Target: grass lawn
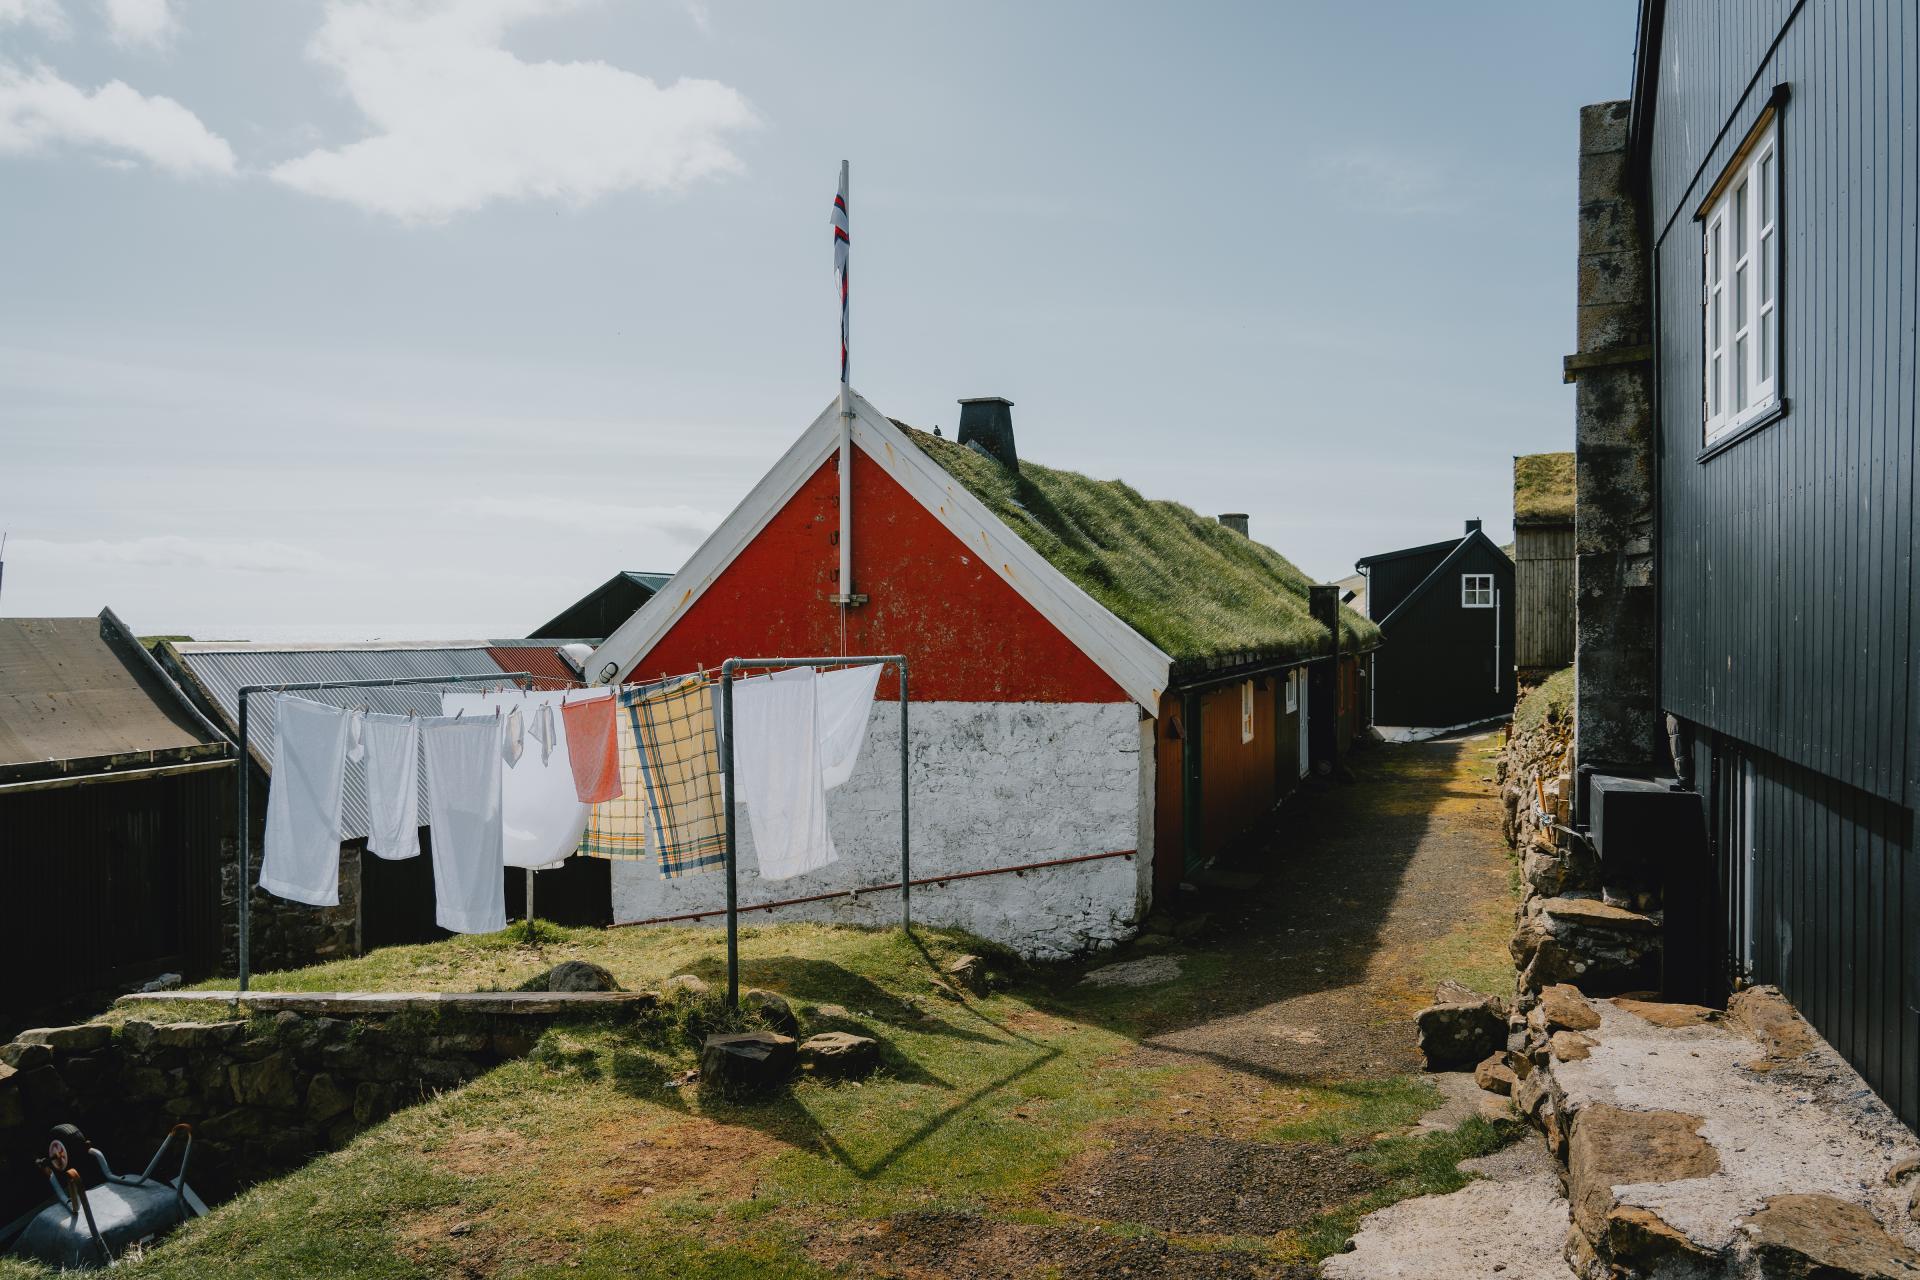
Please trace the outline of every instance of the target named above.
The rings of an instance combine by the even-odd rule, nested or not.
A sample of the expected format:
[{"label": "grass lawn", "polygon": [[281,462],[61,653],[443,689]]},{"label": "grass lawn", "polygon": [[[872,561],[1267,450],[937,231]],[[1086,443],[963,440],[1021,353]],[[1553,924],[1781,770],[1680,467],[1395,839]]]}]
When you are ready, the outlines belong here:
[{"label": "grass lawn", "polygon": [[[1448,1134],[1408,1134],[1438,1093],[1417,1076],[1287,1081],[1196,1062],[1141,1061],[1139,1041],[1228,982],[1238,962],[1229,948],[1193,947],[1177,980],[1146,989],[1077,986],[1079,967],[1029,968],[996,956],[1004,977],[991,995],[961,1003],[937,997],[930,982],[944,962],[981,944],[952,932],[896,933],[795,923],[742,929],[743,982],[785,993],[809,1030],[844,1029],[873,1033],[885,1046],[883,1070],[863,1083],[800,1080],[785,1094],[751,1107],[704,1098],[676,1078],[694,1064],[697,1034],[719,1014],[714,1002],[680,998],[637,1020],[554,1027],[531,1054],[395,1116],[296,1173],[255,1187],[122,1269],[140,1277],[517,1275],[769,1278],[868,1275],[860,1248],[900,1214],[957,1213],[1003,1222],[1137,1236],[1152,1227],[1079,1217],[1048,1192],[1098,1153],[1117,1126],[1199,1134],[1241,1142],[1320,1144],[1374,1170],[1371,1189],[1275,1234],[1173,1237],[1175,1249],[1235,1250],[1275,1262],[1312,1260],[1338,1248],[1362,1213],[1398,1198],[1463,1185],[1457,1161],[1502,1146],[1514,1130],[1476,1120]],[[722,933],[709,928],[570,930],[546,927],[532,943],[505,933],[395,949],[315,968],[259,976],[260,990],[512,988],[564,958],[605,964],[628,988],[655,988],[677,972],[724,983]],[[1483,901],[1414,961],[1416,972],[1482,983],[1503,968],[1509,901]],[[149,1005],[138,1017],[218,1016],[222,1009]],[[46,1274],[26,1265],[0,1261],[0,1280]],[[1484,751],[1462,753],[1461,770],[1485,769]]]}]

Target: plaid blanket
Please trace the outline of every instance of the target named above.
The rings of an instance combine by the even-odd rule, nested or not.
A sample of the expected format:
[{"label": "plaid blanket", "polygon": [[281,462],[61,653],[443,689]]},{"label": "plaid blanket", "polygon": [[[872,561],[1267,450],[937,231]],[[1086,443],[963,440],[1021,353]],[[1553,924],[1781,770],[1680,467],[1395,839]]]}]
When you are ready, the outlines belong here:
[{"label": "plaid blanket", "polygon": [[726,843],[722,776],[718,765],[716,725],[710,687],[704,677],[693,676],[661,688],[635,690],[621,694],[641,758],[642,783],[647,799],[649,849],[658,857],[662,876],[671,878],[726,864]]},{"label": "plaid blanket", "polygon": [[631,717],[623,707],[615,717],[617,758],[622,787],[620,796],[592,806],[580,847],[581,854],[608,859],[639,860],[649,857],[647,827],[648,810],[641,755],[636,741]]}]

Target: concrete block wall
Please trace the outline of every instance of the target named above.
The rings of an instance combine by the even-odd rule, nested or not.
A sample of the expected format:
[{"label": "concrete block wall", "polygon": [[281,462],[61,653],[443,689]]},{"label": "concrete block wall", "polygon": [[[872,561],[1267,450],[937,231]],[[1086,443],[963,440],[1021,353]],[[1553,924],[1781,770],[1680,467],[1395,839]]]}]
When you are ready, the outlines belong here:
[{"label": "concrete block wall", "polygon": [[1577,352],[1567,360],[1567,377],[1576,382],[1576,761],[1631,768],[1654,768],[1665,758],[1657,701],[1658,619],[1653,550],[1655,510],[1655,427],[1648,241],[1641,205],[1629,185],[1628,102],[1618,101],[1584,107],[1580,115]]},{"label": "concrete block wall", "polygon": [[[915,921],[965,928],[1031,958],[1060,958],[1112,945],[1132,935],[1146,910],[1151,886],[1150,850],[1152,742],[1133,703],[915,702],[910,709],[912,873],[917,877],[1134,849],[1136,856],[918,887],[913,892]],[[829,795],[829,822],[840,860],[822,871],[777,882],[759,881],[744,809],[740,823],[741,903],[834,893],[899,879],[899,728],[897,703],[875,704],[863,755],[852,779]],[[652,861],[616,862],[612,872],[616,923],[723,907],[725,877],[715,872],[665,881]],[[885,926],[898,922],[897,892],[750,913],[745,920],[817,920]]]}]

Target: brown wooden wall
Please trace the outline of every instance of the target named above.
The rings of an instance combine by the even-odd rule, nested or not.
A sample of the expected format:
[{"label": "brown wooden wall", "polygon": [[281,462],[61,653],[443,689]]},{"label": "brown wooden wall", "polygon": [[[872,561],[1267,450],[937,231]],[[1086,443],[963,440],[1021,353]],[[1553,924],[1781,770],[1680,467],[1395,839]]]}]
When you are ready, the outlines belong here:
[{"label": "brown wooden wall", "polygon": [[1574,528],[1570,525],[1524,526],[1516,528],[1515,579],[1515,664],[1521,668],[1558,668],[1571,664],[1574,654]]}]

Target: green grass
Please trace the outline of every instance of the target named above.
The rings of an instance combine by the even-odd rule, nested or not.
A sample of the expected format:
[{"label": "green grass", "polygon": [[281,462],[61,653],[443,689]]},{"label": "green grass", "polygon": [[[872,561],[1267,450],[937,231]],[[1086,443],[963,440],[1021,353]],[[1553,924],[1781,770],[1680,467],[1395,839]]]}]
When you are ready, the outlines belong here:
[{"label": "green grass", "polygon": [[[1181,664],[1229,656],[1285,660],[1327,653],[1328,635],[1309,615],[1307,576],[1277,552],[1179,504],[1147,499],[1122,481],[1103,481],[1023,460],[1017,477],[989,458],[947,440],[909,429],[913,441],[1073,582]],[[1343,648],[1377,643],[1380,633],[1372,623],[1342,606]]]},{"label": "green grass", "polygon": [[1557,452],[1515,457],[1514,462],[1514,515],[1516,520],[1572,519],[1575,513],[1576,493],[1574,453]]},{"label": "green grass", "polygon": [[1516,706],[1513,719],[1515,733],[1539,728],[1550,720],[1557,723],[1569,722],[1573,714],[1575,697],[1574,668],[1568,667],[1555,672],[1523,695]]}]

